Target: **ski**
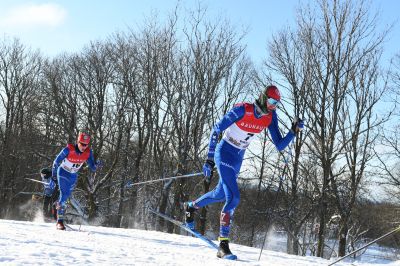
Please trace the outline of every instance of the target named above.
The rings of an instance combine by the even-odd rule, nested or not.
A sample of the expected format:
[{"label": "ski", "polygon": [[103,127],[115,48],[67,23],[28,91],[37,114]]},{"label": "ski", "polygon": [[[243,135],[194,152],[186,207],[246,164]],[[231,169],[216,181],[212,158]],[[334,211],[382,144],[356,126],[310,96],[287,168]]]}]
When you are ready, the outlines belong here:
[{"label": "ski", "polygon": [[375,239],[361,247],[342,257],[336,260],[328,265],[329,266],[333,265],[354,254],[361,250],[366,248],[375,243],[391,235],[400,231],[400,226],[383,235],[378,238]]},{"label": "ski", "polygon": [[89,234],[92,232],[84,230],[81,229],[81,225],[79,225],[79,229],[77,229],[69,225],[64,223],[64,225],[66,229],[66,231],[67,231],[81,232]]},{"label": "ski", "polygon": [[[204,236],[197,231],[186,226],[185,223],[178,221],[173,218],[166,215],[150,208],[149,207],[150,212],[174,224],[183,229],[194,236],[198,238],[207,244],[209,247],[214,249],[218,251],[219,247],[218,245],[208,238]],[[232,254],[231,255],[227,255],[222,258],[223,259],[233,260],[237,260],[237,256]]]},{"label": "ski", "polygon": [[69,225],[64,223],[65,229],[67,229],[67,231],[73,231],[78,232],[80,231],[76,229],[71,226],[69,226]]},{"label": "ski", "polygon": [[75,232],[79,231],[74,228],[64,223],[64,224],[66,231],[77,231]]},{"label": "ski", "polygon": [[39,192],[18,192],[17,195],[32,195],[39,196],[43,197],[44,195],[43,193]]}]

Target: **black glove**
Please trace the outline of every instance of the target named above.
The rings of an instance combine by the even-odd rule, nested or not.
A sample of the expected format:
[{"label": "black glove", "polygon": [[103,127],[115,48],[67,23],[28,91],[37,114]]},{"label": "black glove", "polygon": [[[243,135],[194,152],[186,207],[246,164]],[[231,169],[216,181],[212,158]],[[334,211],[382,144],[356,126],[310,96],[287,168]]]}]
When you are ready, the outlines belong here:
[{"label": "black glove", "polygon": [[215,162],[211,159],[207,159],[203,166],[203,171],[204,177],[206,181],[206,182],[210,183],[213,175],[213,169],[215,165]]},{"label": "black glove", "polygon": [[51,177],[52,176],[52,172],[51,169],[47,168],[42,168],[40,173],[43,178],[47,179]]},{"label": "black glove", "polygon": [[296,134],[297,133],[299,133],[304,127],[304,122],[303,120],[299,118],[295,118],[292,123],[291,131]]}]

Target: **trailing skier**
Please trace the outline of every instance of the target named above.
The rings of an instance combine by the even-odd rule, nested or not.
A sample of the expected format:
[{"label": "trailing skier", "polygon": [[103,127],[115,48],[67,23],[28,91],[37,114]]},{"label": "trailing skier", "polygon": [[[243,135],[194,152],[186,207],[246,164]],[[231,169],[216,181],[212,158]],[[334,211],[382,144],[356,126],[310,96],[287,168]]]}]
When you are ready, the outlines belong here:
[{"label": "trailing skier", "polygon": [[95,172],[97,168],[101,166],[101,162],[99,161],[95,162],[92,150],[88,148],[90,141],[90,136],[86,133],[80,132],[77,139],[76,144],[68,144],[57,156],[53,163],[52,176],[57,177],[60,194],[56,205],[57,211],[57,221],[56,228],[59,230],[65,230],[64,221],[64,216],[66,203],[76,184],[78,176],[78,172],[84,163],[87,162],[91,171]]},{"label": "trailing skier", "polygon": [[[261,133],[264,129],[268,128],[270,134],[273,142],[279,151],[288,146],[298,132],[303,128],[304,124],[302,120],[297,120],[293,121],[290,131],[282,138],[278,125],[278,117],[276,112],[276,108],[281,99],[280,92],[276,86],[272,85],[265,89],[254,103],[240,103],[235,105],[213,128],[210,140],[207,159],[203,167],[203,172],[206,179],[209,183],[213,175],[213,169],[215,165],[220,177],[217,186],[211,191],[203,195],[196,200],[185,203],[186,223],[188,227],[194,229],[194,213],[197,209],[216,202],[225,202],[220,215],[219,249],[216,255],[221,258],[232,255],[229,246],[229,240],[230,226],[235,209],[239,203],[240,199],[238,184],[237,179],[246,149],[257,134]],[[218,143],[219,135],[224,132],[222,140]]]},{"label": "trailing skier", "polygon": [[52,170],[48,168],[43,168],[40,173],[41,175],[43,187],[43,215],[48,219],[56,219],[56,212],[55,207],[56,201],[59,195],[58,188],[57,180],[52,178]]}]

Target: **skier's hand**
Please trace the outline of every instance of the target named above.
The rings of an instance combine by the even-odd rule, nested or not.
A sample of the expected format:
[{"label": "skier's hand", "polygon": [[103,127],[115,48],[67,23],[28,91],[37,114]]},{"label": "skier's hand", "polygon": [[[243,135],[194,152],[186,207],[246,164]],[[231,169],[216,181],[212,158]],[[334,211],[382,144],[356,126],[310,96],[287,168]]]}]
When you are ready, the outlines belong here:
[{"label": "skier's hand", "polygon": [[215,165],[214,161],[211,159],[207,159],[203,166],[203,172],[205,179],[206,182],[210,183],[213,175],[213,169]]},{"label": "skier's hand", "polygon": [[304,122],[303,120],[299,118],[295,118],[292,123],[291,131],[296,134],[297,133],[298,133],[303,130],[304,126]]},{"label": "skier's hand", "polygon": [[49,179],[49,187],[52,191],[53,190],[56,188],[56,183],[53,179]]},{"label": "skier's hand", "polygon": [[103,161],[99,160],[98,159],[95,163],[96,167],[96,169],[99,169],[103,167],[104,165]]}]

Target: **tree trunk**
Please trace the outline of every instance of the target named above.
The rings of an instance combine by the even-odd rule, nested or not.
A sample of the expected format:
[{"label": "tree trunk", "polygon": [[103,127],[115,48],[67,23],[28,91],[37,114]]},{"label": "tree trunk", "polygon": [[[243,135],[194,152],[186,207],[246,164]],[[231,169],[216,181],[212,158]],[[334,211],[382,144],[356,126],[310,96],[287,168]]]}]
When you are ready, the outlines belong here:
[{"label": "tree trunk", "polygon": [[346,255],[346,247],[348,230],[347,221],[345,221],[342,225],[339,230],[339,241],[338,252],[338,256],[341,257]]},{"label": "tree trunk", "polygon": [[317,257],[323,257],[325,242],[324,244],[325,238],[326,216],[328,207],[327,200],[327,193],[326,193],[328,185],[329,179],[329,169],[330,165],[329,163],[325,163],[324,170],[324,178],[321,195],[320,202],[319,223],[318,242],[317,253]]},{"label": "tree trunk", "polygon": [[[120,195],[119,193],[118,207],[118,211],[117,216],[114,222],[114,226],[118,227],[122,227],[122,218],[124,207],[125,190],[124,185],[125,187],[126,177],[126,172],[123,175],[123,176],[119,189]],[[124,171],[126,171],[126,168],[125,169]]]},{"label": "tree trunk", "polygon": [[288,230],[287,243],[287,253],[290,254],[295,255],[299,255],[299,247],[298,230],[294,228],[290,227]]},{"label": "tree trunk", "polygon": [[[160,212],[165,214],[166,212],[168,200],[170,193],[171,188],[173,183],[173,180],[170,180],[164,187],[162,191],[162,194],[160,202],[159,210]],[[162,231],[164,228],[165,223],[165,219],[158,217],[158,221],[156,225],[156,230],[158,231]]]},{"label": "tree trunk", "polygon": [[87,201],[88,207],[88,220],[90,221],[94,219],[96,215],[96,210],[95,195],[93,193],[89,192]]},{"label": "tree trunk", "polygon": [[325,236],[325,224],[327,204],[325,201],[324,196],[325,198],[325,193],[322,194],[324,195],[323,197],[321,207],[319,214],[319,219],[320,225],[319,223],[318,242],[317,253],[317,257],[323,257],[324,248],[325,242],[324,244]]},{"label": "tree trunk", "polygon": [[[206,230],[207,212],[207,208],[201,208],[200,217],[199,228],[199,232],[203,235],[204,235]],[[204,181],[204,193],[207,193],[209,191],[210,183]]]}]

